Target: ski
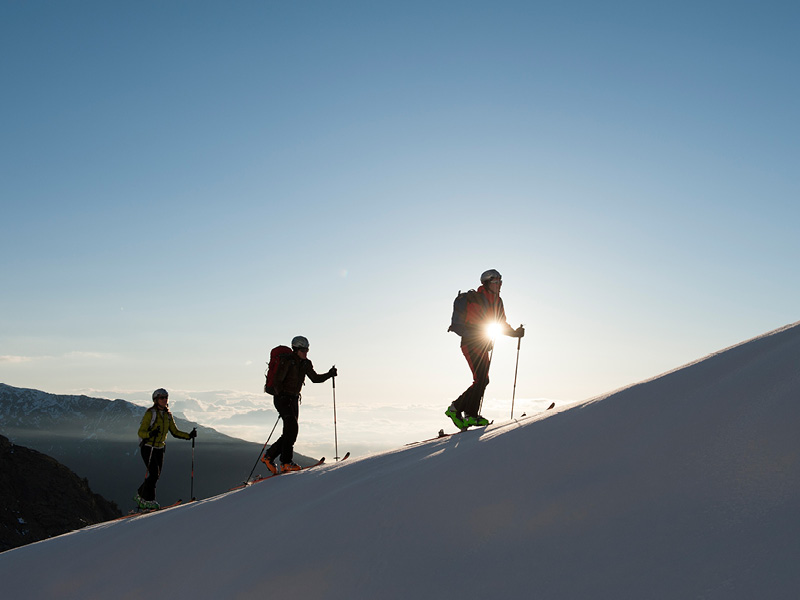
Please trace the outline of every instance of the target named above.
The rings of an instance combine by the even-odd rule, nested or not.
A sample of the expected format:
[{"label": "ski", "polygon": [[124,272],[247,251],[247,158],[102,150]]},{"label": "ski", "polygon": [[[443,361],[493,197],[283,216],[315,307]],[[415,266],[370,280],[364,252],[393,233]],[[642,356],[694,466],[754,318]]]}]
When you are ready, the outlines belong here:
[{"label": "ski", "polygon": [[270,478],[278,476],[281,473],[274,474],[270,473],[270,474],[263,476],[258,476],[250,480],[233,487],[227,491],[233,491],[241,489],[260,482]]},{"label": "ski", "polygon": [[471,425],[460,428],[460,431],[455,433],[462,433],[466,432],[470,430],[471,429],[468,428],[473,427],[472,431],[476,430],[474,429],[479,429],[487,427],[493,424],[494,420],[490,421],[485,425]]},{"label": "ski", "polygon": [[161,506],[158,508],[143,509],[138,507],[133,509],[127,514],[112,520],[121,520],[133,517],[149,514],[163,510],[175,507],[182,504],[182,500],[179,500],[174,503],[166,506]]},{"label": "ski", "polygon": [[304,467],[301,468],[300,471],[306,470],[314,467],[319,466],[325,463],[325,457],[322,457],[318,462],[308,466]]},{"label": "ski", "polygon": [[[406,446],[412,446],[429,442],[434,441],[462,433],[469,431],[476,431],[476,429],[471,430],[466,428],[459,431],[451,433],[445,433],[443,429],[441,429],[436,437],[431,438],[419,441],[406,444]],[[486,426],[473,426],[471,427],[484,428],[493,423],[493,420]]]},{"label": "ski", "polygon": [[[428,442],[452,436],[470,430],[469,428],[460,428],[460,431],[452,433],[445,433],[443,429],[441,429],[436,437],[427,439],[420,441],[406,444],[406,446],[411,446]],[[553,402],[542,412],[553,409],[555,406],[555,402]],[[487,426],[493,424],[493,420],[488,423]],[[523,413],[520,418],[527,416]],[[473,427],[487,427],[485,426],[470,426]]]},{"label": "ski", "polygon": [[347,452],[343,457],[335,459],[338,461],[343,461],[347,459],[350,455],[350,452]]},{"label": "ski", "polygon": [[407,446],[411,446],[420,444],[448,437],[449,437],[455,434],[451,433],[445,433],[443,429],[441,429],[436,437],[416,442],[412,442],[405,445]]},{"label": "ski", "polygon": [[[552,402],[543,412],[553,409],[555,406],[555,402]],[[528,414],[524,413],[518,418],[522,418],[526,416]]]},{"label": "ski", "polygon": [[[229,489],[228,491],[233,491],[244,488],[263,481],[279,476],[283,473],[280,472],[275,474],[271,473],[267,475],[257,477],[249,481]],[[319,466],[325,463],[325,457],[323,457],[318,461],[310,465],[303,467],[297,471],[293,471],[296,472],[306,470],[315,467]]]}]

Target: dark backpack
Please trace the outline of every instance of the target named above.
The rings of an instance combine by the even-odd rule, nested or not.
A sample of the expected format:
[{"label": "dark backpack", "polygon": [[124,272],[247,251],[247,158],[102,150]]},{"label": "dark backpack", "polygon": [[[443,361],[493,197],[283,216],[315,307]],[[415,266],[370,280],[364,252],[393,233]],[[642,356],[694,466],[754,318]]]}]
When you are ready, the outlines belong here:
[{"label": "dark backpack", "polygon": [[280,345],[271,350],[266,375],[266,380],[264,388],[264,392],[274,396],[275,393],[275,378],[280,358],[283,355],[292,353],[292,349],[286,346]]},{"label": "dark backpack", "polygon": [[475,290],[470,290],[466,292],[460,291],[454,300],[450,327],[448,328],[448,332],[451,331],[462,337],[465,333],[465,325],[468,300],[471,294],[473,295],[477,293]]}]

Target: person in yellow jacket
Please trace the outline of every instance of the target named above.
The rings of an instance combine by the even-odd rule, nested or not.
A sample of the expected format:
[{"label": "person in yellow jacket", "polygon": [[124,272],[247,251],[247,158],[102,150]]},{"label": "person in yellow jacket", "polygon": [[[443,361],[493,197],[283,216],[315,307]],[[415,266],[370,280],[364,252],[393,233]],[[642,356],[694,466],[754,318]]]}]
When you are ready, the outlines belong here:
[{"label": "person in yellow jacket", "polygon": [[161,387],[153,392],[153,406],[146,411],[142,419],[138,433],[140,439],[141,455],[147,467],[145,479],[134,498],[140,509],[156,509],[160,507],[155,500],[157,482],[160,476],[164,459],[167,432],[178,438],[188,440],[195,438],[197,433],[195,428],[189,433],[178,430],[172,415],[167,406],[168,400],[168,392]]}]

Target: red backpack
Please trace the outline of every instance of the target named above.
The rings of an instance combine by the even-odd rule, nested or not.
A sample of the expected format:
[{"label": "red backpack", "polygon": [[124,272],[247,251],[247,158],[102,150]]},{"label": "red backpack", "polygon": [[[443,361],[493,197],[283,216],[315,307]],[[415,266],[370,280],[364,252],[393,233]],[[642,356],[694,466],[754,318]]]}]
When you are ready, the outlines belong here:
[{"label": "red backpack", "polygon": [[271,350],[266,375],[266,380],[264,388],[264,392],[274,396],[275,393],[275,378],[280,358],[283,355],[292,353],[292,349],[286,346],[280,345]]}]

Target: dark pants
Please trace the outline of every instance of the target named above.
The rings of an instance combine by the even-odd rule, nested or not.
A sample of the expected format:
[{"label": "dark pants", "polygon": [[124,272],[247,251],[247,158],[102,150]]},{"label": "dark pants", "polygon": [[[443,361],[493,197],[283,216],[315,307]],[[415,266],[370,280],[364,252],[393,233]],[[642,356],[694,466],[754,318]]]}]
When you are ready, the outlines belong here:
[{"label": "dark pants", "polygon": [[461,346],[462,351],[467,361],[473,376],[473,383],[453,403],[456,409],[466,416],[478,417],[482,399],[489,382],[488,374],[490,362],[489,345],[485,344],[466,344]]},{"label": "dark pants", "polygon": [[156,496],[156,486],[162,469],[164,458],[165,448],[154,448],[150,446],[142,445],[141,450],[141,454],[144,462],[147,467],[147,472],[144,481],[138,490],[139,495],[143,500],[150,501],[154,501]]},{"label": "dark pants", "polygon": [[297,438],[299,430],[299,396],[283,394],[280,394],[274,397],[274,405],[280,416],[283,422],[283,428],[281,437],[267,450],[266,455],[269,460],[274,462],[276,457],[280,456],[280,461],[285,464],[293,462],[293,448]]}]

